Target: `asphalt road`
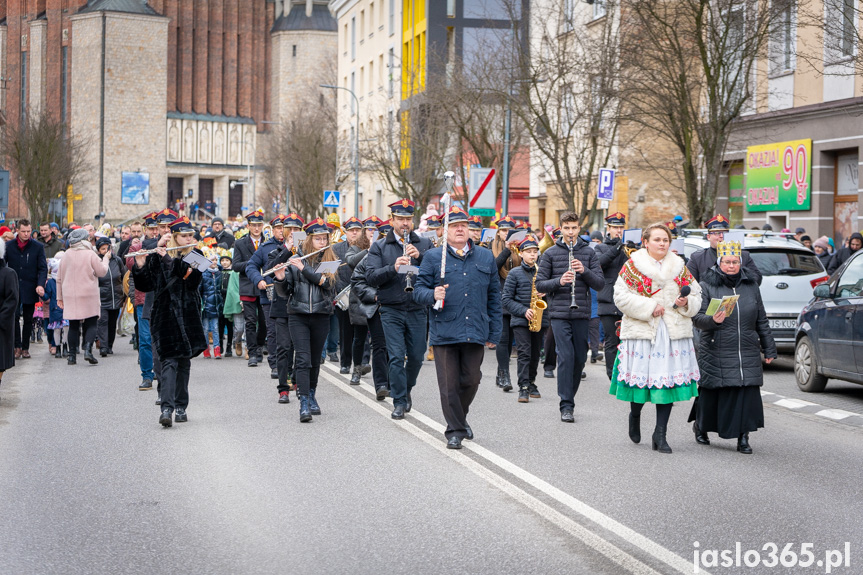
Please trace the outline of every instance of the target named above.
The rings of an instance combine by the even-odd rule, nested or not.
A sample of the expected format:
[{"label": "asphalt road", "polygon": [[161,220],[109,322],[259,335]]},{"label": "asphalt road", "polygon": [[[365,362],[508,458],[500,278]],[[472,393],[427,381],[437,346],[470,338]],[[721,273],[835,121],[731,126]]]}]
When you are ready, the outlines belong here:
[{"label": "asphalt road", "polygon": [[[247,368],[241,359],[193,360],[189,422],[166,430],[159,426],[154,392],[139,392],[136,359],[126,339],[117,339],[116,354],[92,366],[48,358],[45,344],[32,346],[33,356],[5,374],[0,398],[0,572],[17,574],[166,573],[693,573],[693,555],[711,550],[757,550],[768,563],[769,542],[799,552],[802,543],[812,543],[812,567],[701,567],[701,573],[823,573],[838,560],[832,549],[844,554],[832,573],[859,573],[863,532],[859,455],[863,429],[767,404],[765,429],[751,435],[754,455],[737,454],[734,442],[715,439],[710,447],[696,445],[686,420],[690,405],[676,406],[670,421],[671,456],[651,452],[648,439],[655,418],[652,408],[644,409],[642,445],[631,444],[626,432],[627,405],[610,397],[603,364],[592,365],[576,399],[575,425],[559,422],[554,380],[538,379],[543,398],[524,404],[493,386],[494,354],[486,353],[483,383],[469,418],[477,437],[460,452],[446,450],[433,365],[426,361],[413,395],[415,408],[402,423],[389,419],[389,404],[375,401],[368,376],[355,388],[326,363],[318,394],[323,413],[310,424],[299,424],[297,401],[281,406],[267,368]],[[845,409],[863,413],[863,388],[832,384],[812,402],[840,401]],[[791,369],[779,365],[766,373],[765,390],[791,397],[796,390]],[[850,566],[845,567],[845,542],[849,542]]]}]

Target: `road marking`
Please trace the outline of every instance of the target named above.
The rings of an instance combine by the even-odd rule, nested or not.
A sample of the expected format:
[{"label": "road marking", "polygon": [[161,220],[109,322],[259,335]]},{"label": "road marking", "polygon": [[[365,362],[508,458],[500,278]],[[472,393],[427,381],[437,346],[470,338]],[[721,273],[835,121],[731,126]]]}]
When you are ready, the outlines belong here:
[{"label": "road marking", "polygon": [[833,420],[841,420],[858,414],[846,411],[838,409],[825,409],[817,412],[815,415],[826,417]]},{"label": "road marking", "polygon": [[810,406],[816,405],[817,404],[806,401],[792,398],[784,398],[773,403],[776,405],[790,409],[797,409]]},{"label": "road marking", "polygon": [[[331,374],[323,370],[320,374],[343,391],[354,397],[426,443],[470,470],[507,494],[632,573],[641,574],[659,574],[654,569],[526,492],[508,480],[460,453],[446,448],[444,442],[407,420],[392,420],[388,409],[383,406],[384,402],[373,400],[349,385],[347,379],[341,376],[336,369],[328,364],[323,364]],[[680,573],[692,574],[692,563],[644,536],[496,454],[470,441],[465,441],[462,446],[490,463],[511,474],[580,515],[622,538]],[[441,434],[446,430],[444,426],[413,408],[409,415]],[[362,382],[361,386],[374,393],[374,386]],[[702,573],[710,573],[701,569]]]}]

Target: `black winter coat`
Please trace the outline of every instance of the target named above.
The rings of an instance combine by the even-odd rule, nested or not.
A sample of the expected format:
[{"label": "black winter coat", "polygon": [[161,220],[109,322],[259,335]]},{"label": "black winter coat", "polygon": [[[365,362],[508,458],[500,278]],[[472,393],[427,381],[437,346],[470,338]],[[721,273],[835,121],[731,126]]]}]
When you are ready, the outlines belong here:
[{"label": "black winter coat", "polygon": [[202,299],[202,318],[218,318],[222,313],[224,306],[224,299],[221,294],[222,274],[221,270],[209,270],[203,272],[199,288]]},{"label": "black winter coat", "polygon": [[573,256],[583,264],[585,269],[583,273],[578,273],[575,282],[576,301],[578,309],[570,310],[571,294],[571,284],[561,285],[560,278],[569,268],[569,249],[562,239],[546,250],[540,260],[536,284],[538,291],[546,294],[548,306],[544,314],[548,314],[551,319],[591,319],[591,298],[590,289],[601,290],[606,284],[595,252],[584,239],[578,238],[574,247]]},{"label": "black winter coat", "polygon": [[174,258],[169,255],[161,257],[157,254],[149,254],[142,269],[135,265],[132,270],[136,287],[153,293],[153,303],[150,318],[151,333],[160,358],[189,359],[195,357],[209,346],[203,330],[201,315],[201,300],[198,289],[203,275],[180,258]]},{"label": "black winter coat", "polygon": [[[694,325],[701,330],[698,359],[701,375],[700,386],[709,389],[748,386],[762,386],[763,380],[761,352],[768,358],[777,358],[777,350],[769,325],[758,285],[749,277],[745,269],[741,273],[741,277],[736,286],[715,267],[706,272],[699,283],[702,290],[702,303],[700,311],[693,319]],[[740,295],[732,315],[719,324],[705,313],[711,300],[735,294]]]},{"label": "black winter coat", "polygon": [[[834,272],[838,269],[854,254],[849,247],[843,247],[835,252],[831,259],[829,264],[827,267],[827,273],[832,276]],[[849,237],[849,242],[853,239],[857,239],[863,242],[863,235],[857,232],[854,232]],[[8,243],[7,245],[7,258],[8,256]]]},{"label": "black winter coat", "polygon": [[4,259],[0,259],[0,372],[6,371],[15,365],[14,352],[14,333],[16,312],[19,304],[19,284],[16,272],[8,267]]},{"label": "black winter coat", "polygon": [[[331,277],[319,274],[314,271],[320,261],[317,255],[308,260],[304,260],[304,267],[302,271],[293,266],[287,266],[284,280],[274,280],[275,292],[281,298],[287,299],[287,306],[288,314],[332,314],[334,310],[335,282]],[[319,284],[322,277],[326,278],[323,284]]]},{"label": "black winter coat", "polygon": [[14,238],[6,242],[6,252],[5,259],[8,267],[16,272],[19,283],[19,302],[24,305],[37,303],[40,299],[35,290],[39,286],[44,287],[47,280],[47,263],[43,247],[41,243],[33,239],[29,240],[23,251],[19,250],[16,239]]},{"label": "black winter coat", "polygon": [[832,258],[832,254],[829,251],[825,251],[820,254],[816,254],[816,256],[820,261],[826,270],[828,269],[830,262]]},{"label": "black winter coat", "polygon": [[[404,249],[394,232],[390,231],[384,240],[376,241],[369,250],[367,265],[366,280],[370,286],[377,288],[379,302],[384,305],[407,311],[413,311],[425,308],[414,301],[412,294],[404,291],[406,274],[400,274],[396,272],[394,265],[396,259],[402,256]],[[419,258],[411,258],[411,265],[417,266],[421,264],[424,253],[433,246],[428,238],[418,236],[415,232],[411,232],[409,242],[419,250]]]},{"label": "black winter coat", "polygon": [[360,251],[355,245],[349,245],[347,241],[343,241],[334,245],[333,250],[335,255],[342,263],[348,265],[340,265],[337,277],[336,293],[337,294],[350,284],[353,267],[350,265],[351,257]]},{"label": "black winter coat", "polygon": [[[511,315],[510,327],[528,327],[529,323],[525,315],[530,306],[533,280],[536,269],[523,263],[517,267],[510,270],[503,287],[502,298],[504,313]],[[541,326],[546,328],[549,324],[548,313],[543,312]]]},{"label": "black winter coat", "polygon": [[[717,251],[710,247],[704,249],[694,253],[687,262],[687,267],[695,279],[700,283],[702,276],[716,265],[718,257]],[[744,250],[742,253],[742,269],[745,270],[749,278],[754,281],[760,286],[762,279],[762,274],[755,264],[748,252]]]},{"label": "black winter coat", "polygon": [[367,321],[377,313],[380,306],[377,301],[377,290],[367,284],[365,279],[367,258],[363,258],[356,266],[352,275],[349,311],[350,321],[352,325],[367,325]]},{"label": "black winter coat", "polygon": [[114,310],[119,309],[124,305],[126,296],[123,292],[123,277],[126,272],[125,262],[110,252],[103,257],[109,257],[108,273],[98,279],[99,290],[100,294],[100,304],[102,309]]},{"label": "black winter coat", "polygon": [[[272,291],[273,297],[270,301],[270,317],[275,318],[286,318],[289,316],[288,305],[288,298],[281,296],[278,290],[274,287]],[[276,265],[285,263],[294,253],[283,245],[281,245],[267,254],[266,269],[270,269]],[[274,276],[270,276],[275,281]]]},{"label": "black winter coat", "polygon": [[208,233],[207,237],[211,237],[215,239],[218,247],[221,247],[225,249],[230,249],[234,246],[235,242],[235,238],[233,234],[223,229],[221,232],[217,233],[212,232]]},{"label": "black winter coat", "polygon": [[[251,236],[247,234],[235,242],[232,264],[232,269],[239,273],[239,292],[241,296],[260,298],[260,291],[257,286],[253,284],[246,274],[246,265],[256,251]],[[264,244],[263,235],[260,239],[259,247]]]},{"label": "black winter coat", "polygon": [[597,293],[598,315],[610,315],[619,316],[623,315],[614,303],[614,285],[623,266],[629,258],[624,249],[624,244],[620,238],[606,238],[604,243],[597,245],[595,249],[605,282],[605,286]]}]

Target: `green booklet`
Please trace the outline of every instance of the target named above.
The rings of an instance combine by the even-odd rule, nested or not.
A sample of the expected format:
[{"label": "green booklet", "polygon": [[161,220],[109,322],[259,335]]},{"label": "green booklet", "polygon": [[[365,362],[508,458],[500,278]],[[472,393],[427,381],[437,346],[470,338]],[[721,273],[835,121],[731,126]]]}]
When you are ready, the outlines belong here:
[{"label": "green booklet", "polygon": [[737,301],[739,299],[739,295],[725,296],[722,299],[712,298],[708,307],[705,313],[707,315],[714,316],[721,308],[725,313],[726,317],[731,316]]}]

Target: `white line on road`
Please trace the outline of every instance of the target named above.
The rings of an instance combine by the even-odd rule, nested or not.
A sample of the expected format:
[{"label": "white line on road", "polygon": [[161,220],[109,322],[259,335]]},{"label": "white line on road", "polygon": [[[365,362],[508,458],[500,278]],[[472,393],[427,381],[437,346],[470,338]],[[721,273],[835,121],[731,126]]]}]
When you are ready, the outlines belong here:
[{"label": "white line on road", "polygon": [[825,409],[815,413],[815,415],[826,417],[833,420],[841,420],[858,414],[855,413],[838,409]]},{"label": "white line on road", "polygon": [[790,409],[797,409],[810,406],[817,405],[813,403],[807,401],[791,398],[785,398],[774,402],[774,405],[776,405]]},{"label": "white line on road", "polygon": [[[434,448],[470,470],[507,494],[632,573],[639,574],[659,574],[654,569],[526,492],[511,482],[462,454],[446,448],[444,442],[407,420],[391,420],[390,411],[378,402],[348,385],[347,379],[336,376],[338,370],[327,363],[322,365],[333,374],[321,370],[321,375],[342,390],[389,419]],[[584,517],[620,537],[679,572],[689,574],[693,572],[693,564],[655,542],[620,523],[493,452],[472,442],[464,442],[463,446],[490,463],[511,474]],[[413,408],[410,415],[425,425],[442,434],[445,430],[444,426]],[[362,386],[374,393],[374,387],[363,382]]]}]

